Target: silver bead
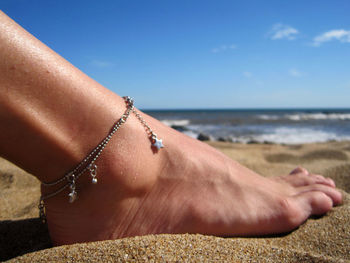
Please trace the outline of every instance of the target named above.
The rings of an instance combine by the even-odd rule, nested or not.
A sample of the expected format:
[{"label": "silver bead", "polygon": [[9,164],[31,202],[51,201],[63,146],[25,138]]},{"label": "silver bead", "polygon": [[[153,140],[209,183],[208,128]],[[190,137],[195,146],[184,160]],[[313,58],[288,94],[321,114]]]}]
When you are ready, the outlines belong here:
[{"label": "silver bead", "polygon": [[97,178],[92,178],[92,182],[93,184],[97,184],[97,180],[98,182]]},{"label": "silver bead", "polygon": [[69,202],[72,203],[77,199],[77,192],[73,190],[73,191],[69,193]]}]

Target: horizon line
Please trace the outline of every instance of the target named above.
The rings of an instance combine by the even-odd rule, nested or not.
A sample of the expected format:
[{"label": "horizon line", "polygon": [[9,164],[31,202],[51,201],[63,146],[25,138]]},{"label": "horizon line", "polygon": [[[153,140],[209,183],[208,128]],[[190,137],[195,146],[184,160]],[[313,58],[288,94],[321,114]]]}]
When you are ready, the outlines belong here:
[{"label": "horizon line", "polygon": [[230,108],[228,107],[216,108],[212,107],[214,108],[140,108],[140,110],[145,111],[199,111],[203,110],[207,111],[224,110],[338,110],[350,110],[350,107],[258,107],[252,108],[254,107],[248,108],[250,107],[242,108]]}]

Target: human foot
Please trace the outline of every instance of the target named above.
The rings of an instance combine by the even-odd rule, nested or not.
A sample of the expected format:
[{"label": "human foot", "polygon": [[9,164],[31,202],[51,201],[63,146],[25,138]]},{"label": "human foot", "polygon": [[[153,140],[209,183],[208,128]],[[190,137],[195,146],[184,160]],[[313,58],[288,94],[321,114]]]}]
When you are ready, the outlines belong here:
[{"label": "human foot", "polygon": [[[283,232],[295,228],[311,215],[325,213],[333,206],[341,202],[341,195],[331,184],[308,181],[306,173],[298,173],[275,180],[261,177],[208,146],[175,131],[150,118],[145,116],[149,125],[164,139],[165,148],[156,153],[151,150],[144,128],[135,117],[128,120],[118,132],[97,162],[99,172],[97,185],[91,185],[88,176],[83,176],[77,181],[78,201],[68,204],[66,191],[45,201],[49,230],[55,244],[64,244],[154,233],[202,233],[220,235],[247,235]],[[0,32],[1,36],[0,61],[0,121],[0,155],[33,174],[41,181],[48,182],[56,180],[85,157],[88,151],[95,146],[126,107],[123,100],[88,77],[0,12]],[[43,188],[43,195],[52,191]]]},{"label": "human foot", "polygon": [[295,169],[290,175],[272,178],[265,178],[244,167],[207,145],[177,132],[149,117],[145,117],[149,123],[164,140],[165,147],[155,153],[151,151],[149,142],[137,120],[132,119],[109,146],[99,164],[99,184],[92,186],[84,176],[78,183],[80,197],[74,204],[68,204],[66,196],[62,195],[47,201],[46,208],[49,229],[53,241],[56,245],[149,234],[170,233],[198,233],[225,236],[240,236],[259,235],[286,232],[298,227],[311,215],[323,214],[342,201],[342,195],[335,189],[333,181],[318,175],[311,175],[302,168]]}]

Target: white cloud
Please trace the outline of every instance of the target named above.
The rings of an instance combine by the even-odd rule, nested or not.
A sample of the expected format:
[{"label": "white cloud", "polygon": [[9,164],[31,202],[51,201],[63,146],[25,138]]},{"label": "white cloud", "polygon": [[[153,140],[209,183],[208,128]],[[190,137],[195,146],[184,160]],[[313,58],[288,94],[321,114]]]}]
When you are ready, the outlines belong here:
[{"label": "white cloud", "polygon": [[297,78],[303,76],[303,73],[298,70],[294,68],[293,68],[288,71],[288,72],[290,76],[297,77]]},{"label": "white cloud", "polygon": [[250,72],[248,71],[244,71],[246,72],[243,72],[243,76],[247,78],[250,78],[254,75]]},{"label": "white cloud", "polygon": [[338,29],[334,30],[331,30],[324,33],[315,37],[313,41],[313,45],[316,46],[320,46],[322,43],[331,41],[336,40],[346,43],[350,43],[350,30]]},{"label": "white cloud", "polygon": [[278,24],[273,25],[273,26],[268,35],[270,35],[270,36],[272,40],[285,39],[290,40],[294,40],[299,33],[299,31],[291,26],[278,23]]},{"label": "white cloud", "polygon": [[213,47],[212,52],[215,53],[226,51],[232,49],[236,49],[237,47],[236,45],[232,44],[230,45],[222,45],[219,47],[214,48]]},{"label": "white cloud", "polygon": [[114,64],[110,62],[106,61],[96,60],[91,60],[89,64],[95,67],[102,68],[106,68],[114,66]]}]

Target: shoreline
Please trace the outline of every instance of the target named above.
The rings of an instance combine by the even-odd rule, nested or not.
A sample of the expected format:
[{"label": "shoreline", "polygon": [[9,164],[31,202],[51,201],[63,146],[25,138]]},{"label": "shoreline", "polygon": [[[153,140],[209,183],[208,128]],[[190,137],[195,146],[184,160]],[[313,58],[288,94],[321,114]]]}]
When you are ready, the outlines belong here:
[{"label": "shoreline", "polygon": [[205,109],[201,110],[173,110],[145,111],[165,124],[194,138],[200,138],[205,140],[212,139],[222,141],[249,143],[279,143],[294,144],[316,142],[326,142],[332,140],[350,140],[350,109],[345,109],[337,111],[329,109],[277,109],[271,110],[251,109],[247,110],[231,109],[226,109],[208,110]]},{"label": "shoreline", "polygon": [[[189,125],[168,125],[163,120],[163,123],[174,129],[187,135],[188,136],[201,141],[216,141],[249,144],[281,144],[286,145],[314,143],[322,143],[333,142],[350,141],[350,135],[339,136],[339,137],[321,130],[315,130],[308,128],[298,128],[279,126],[273,128],[271,127],[264,129],[271,130],[267,133],[263,132],[264,128],[255,131],[255,134],[247,134],[243,135],[241,130],[238,134],[230,134],[230,131],[225,127],[219,128],[220,126],[211,131],[207,131],[195,130],[199,127],[194,128]],[[251,130],[247,133],[253,132]],[[220,135],[220,133],[224,134],[226,135]]]}]

